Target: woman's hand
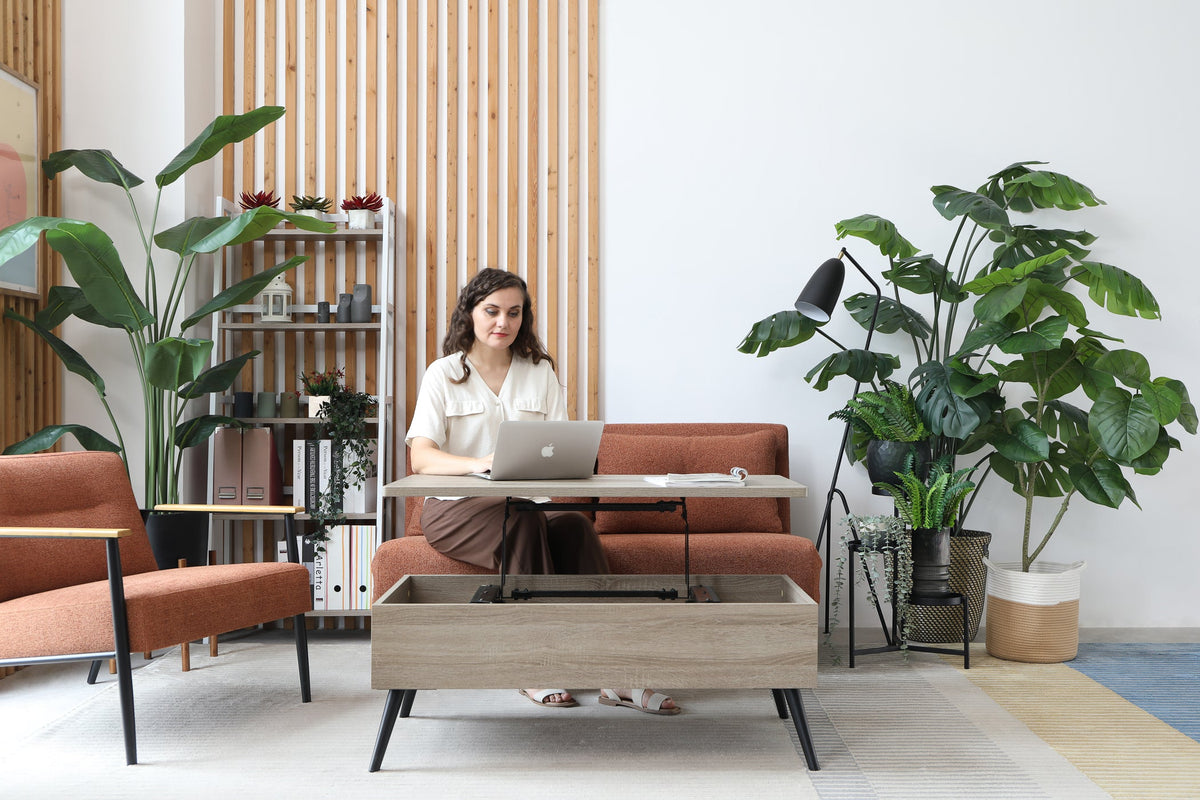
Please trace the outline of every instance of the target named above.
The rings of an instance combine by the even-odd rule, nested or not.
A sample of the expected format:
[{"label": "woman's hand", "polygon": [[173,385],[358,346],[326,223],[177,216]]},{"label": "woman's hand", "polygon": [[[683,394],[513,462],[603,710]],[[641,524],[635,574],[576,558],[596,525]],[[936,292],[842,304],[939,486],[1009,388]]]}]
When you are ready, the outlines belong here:
[{"label": "woman's hand", "polygon": [[414,473],[422,474],[447,475],[463,475],[490,470],[493,457],[493,453],[479,458],[456,455],[442,451],[432,440],[421,437],[415,437],[410,445],[410,459]]}]

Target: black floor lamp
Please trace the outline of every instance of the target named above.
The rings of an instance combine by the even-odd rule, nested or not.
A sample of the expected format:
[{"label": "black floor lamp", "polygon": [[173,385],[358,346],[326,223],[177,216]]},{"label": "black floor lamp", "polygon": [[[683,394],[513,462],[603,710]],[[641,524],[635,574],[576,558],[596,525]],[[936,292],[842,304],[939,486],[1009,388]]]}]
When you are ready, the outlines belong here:
[{"label": "black floor lamp", "polygon": [[[795,308],[801,315],[820,324],[829,321],[840,297],[845,275],[843,258],[849,260],[875,290],[876,298],[863,348],[869,350],[882,297],[881,288],[847,251],[843,248],[837,257],[827,260],[818,267],[795,302]],[[839,498],[846,514],[850,513],[845,495],[836,487],[852,426],[847,422],[844,429],[833,474],[827,494],[816,544],[819,553],[823,541],[825,548],[824,632],[830,631],[829,617],[831,580],[830,576],[832,527],[831,508],[835,495]],[[819,328],[815,331],[844,351],[848,349]],[[857,395],[862,382],[856,382],[851,397]]]}]

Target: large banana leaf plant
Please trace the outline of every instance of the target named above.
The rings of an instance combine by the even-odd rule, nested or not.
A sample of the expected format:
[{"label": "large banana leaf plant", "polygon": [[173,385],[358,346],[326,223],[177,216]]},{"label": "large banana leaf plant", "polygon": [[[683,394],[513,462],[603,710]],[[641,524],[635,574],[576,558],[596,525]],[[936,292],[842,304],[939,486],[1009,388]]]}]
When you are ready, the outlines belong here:
[{"label": "large banana leaf plant", "polygon": [[[145,281],[140,295],[135,288],[110,237],[92,222],[56,217],[32,217],[0,231],[0,267],[35,243],[43,233],[50,247],[61,255],[77,286],[55,286],[49,290],[46,304],[31,320],[8,308],[3,316],[25,326],[48,343],[67,369],[91,385],[112,425],[115,442],[83,424],[53,424],[4,449],[5,454],[36,452],[54,446],[63,436],[73,435],[84,448],[119,452],[129,469],[129,459],[104,378],[77,351],[53,332],[68,316],[125,333],[137,375],[145,427],[144,479],[146,507],[179,500],[179,477],[184,449],[204,443],[218,426],[239,424],[229,416],[202,414],[184,420],[189,402],[230,388],[243,366],[259,353],[255,350],[210,367],[214,341],[184,335],[214,312],[251,301],[273,277],[297,266],[305,257],[294,257],[230,287],[185,317],[183,299],[198,256],[226,246],[253,242],[282,220],[313,231],[331,231],[333,224],[263,206],[233,217],[195,217],[160,232],[156,227],[163,189],[228,145],[246,139],[282,116],[285,108],[264,106],[240,115],[218,116],[154,178],[158,190],[148,219],[140,212],[131,190],[143,183],[107,150],[66,150],[53,153],[41,163],[47,179],[73,167],[89,178],[122,189],[143,249],[137,256],[145,262]],[[120,397],[123,404],[137,401],[132,398]]]},{"label": "large banana leaf plant", "polygon": [[[1125,269],[1090,259],[1096,236],[1086,231],[1037,225],[1057,211],[1075,211],[1103,203],[1088,187],[1063,174],[1040,168],[1044,162],[1019,162],[999,171],[973,192],[946,185],[932,186],[933,207],[956,227],[942,260],[913,246],[888,220],[870,213],[836,223],[837,238],[856,237],[875,245],[887,260],[885,293],[878,313],[878,341],[907,342],[917,363],[907,379],[935,436],[935,455],[982,453],[983,479],[992,472],[1009,483],[1024,505],[1022,565],[1027,572],[1059,526],[1075,495],[1112,509],[1136,498],[1128,474],[1156,475],[1179,442],[1166,427],[1176,424],[1192,435],[1197,431],[1197,415],[1182,381],[1154,374],[1145,356],[1097,328],[1096,312],[1159,320],[1159,303],[1143,282]],[[869,383],[888,378],[902,361],[895,353],[842,349],[818,363],[805,378],[823,391],[840,374]],[[787,309],[755,323],[738,350],[762,356],[811,339],[818,325]],[[868,326],[876,295],[859,293],[843,301],[848,311],[864,328]],[[1058,506],[1045,531],[1032,532],[1037,499],[1050,498]]]}]

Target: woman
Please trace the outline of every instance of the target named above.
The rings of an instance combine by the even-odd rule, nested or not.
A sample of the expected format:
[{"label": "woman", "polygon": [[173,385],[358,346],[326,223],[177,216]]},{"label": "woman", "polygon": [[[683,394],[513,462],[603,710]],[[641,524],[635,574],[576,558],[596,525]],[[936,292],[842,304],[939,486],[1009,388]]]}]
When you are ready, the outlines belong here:
[{"label": "woman", "polygon": [[[443,345],[443,357],[427,367],[406,439],[414,473],[460,475],[489,470],[501,420],[565,420],[568,416],[552,359],[537,337],[527,284],[517,274],[491,268],[480,271],[461,291]],[[507,563],[512,574],[607,574],[610,570],[591,521],[579,512],[523,511],[510,514],[505,541]],[[503,498],[430,498],[426,499],[420,522],[430,545],[447,556],[492,570],[500,565],[501,531],[505,508]],[[601,702],[661,714],[676,714],[679,710],[670,698],[650,690],[607,690],[602,690]],[[557,689],[543,690],[521,689],[521,693],[539,705],[558,708],[578,705],[568,692]]]}]

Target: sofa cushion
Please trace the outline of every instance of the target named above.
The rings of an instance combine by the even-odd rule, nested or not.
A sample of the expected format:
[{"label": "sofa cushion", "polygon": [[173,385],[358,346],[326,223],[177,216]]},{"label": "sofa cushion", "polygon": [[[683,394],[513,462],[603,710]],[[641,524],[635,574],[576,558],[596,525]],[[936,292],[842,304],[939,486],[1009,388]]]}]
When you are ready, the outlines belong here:
[{"label": "sofa cushion", "polygon": [[[771,432],[764,430],[734,435],[714,435],[693,437],[608,433],[602,438],[598,459],[598,473],[603,474],[646,474],[727,472],[733,467],[742,467],[752,475],[775,474],[775,438]],[[740,532],[745,531],[778,533],[784,530],[775,498],[747,499],[709,498],[692,498],[687,501],[689,531],[695,532]],[[620,533],[637,532],[654,533],[683,531],[679,515],[650,511],[596,511],[596,530],[601,533]]]}]

